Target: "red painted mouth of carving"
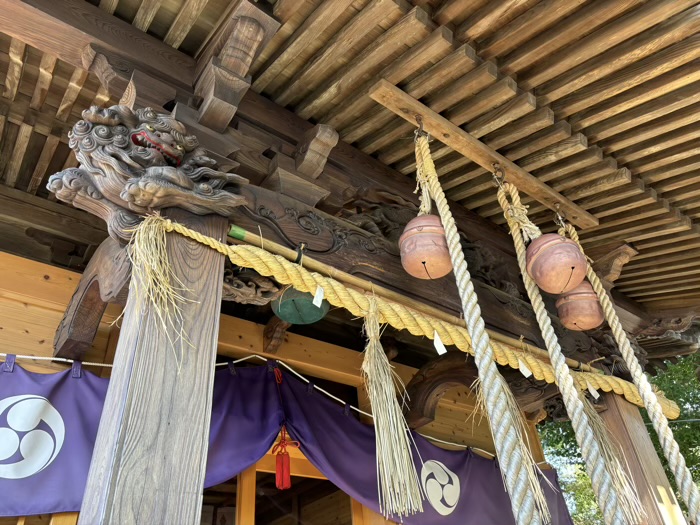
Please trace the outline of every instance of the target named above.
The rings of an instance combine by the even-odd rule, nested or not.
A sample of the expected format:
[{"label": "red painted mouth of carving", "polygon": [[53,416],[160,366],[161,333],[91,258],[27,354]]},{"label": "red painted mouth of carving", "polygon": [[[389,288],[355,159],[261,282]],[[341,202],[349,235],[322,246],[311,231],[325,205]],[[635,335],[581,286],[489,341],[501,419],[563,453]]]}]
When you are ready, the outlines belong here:
[{"label": "red painted mouth of carving", "polygon": [[158,143],[151,139],[145,131],[142,131],[137,133],[132,134],[131,138],[133,143],[139,146],[155,149],[162,154],[168,164],[178,168],[182,160],[179,156],[165,149],[163,145]]}]

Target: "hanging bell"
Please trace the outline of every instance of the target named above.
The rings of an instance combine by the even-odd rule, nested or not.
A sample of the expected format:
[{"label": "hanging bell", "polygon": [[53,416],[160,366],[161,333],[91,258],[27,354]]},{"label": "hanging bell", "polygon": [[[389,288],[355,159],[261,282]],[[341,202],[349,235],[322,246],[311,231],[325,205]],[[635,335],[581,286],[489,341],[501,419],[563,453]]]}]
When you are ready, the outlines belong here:
[{"label": "hanging bell", "polygon": [[399,245],[402,265],[406,272],[414,277],[422,279],[437,279],[446,275],[452,270],[452,265],[445,235],[445,231],[438,216],[429,214],[419,216],[408,222],[399,240]]},{"label": "hanging bell", "polygon": [[290,287],[285,290],[281,295],[270,303],[274,314],[284,321],[296,325],[312,324],[323,319],[330,309],[330,304],[325,299],[321,301],[320,307],[314,304],[314,297],[312,294],[303,292]]},{"label": "hanging bell", "polygon": [[526,256],[526,268],[529,275],[543,291],[553,294],[561,294],[572,290],[578,286],[585,278],[587,267],[587,262],[578,245],[571,240],[554,233],[543,235],[531,242],[527,249]]},{"label": "hanging bell", "polygon": [[588,281],[584,280],[579,286],[563,295],[556,301],[556,305],[559,318],[563,325],[570,330],[581,331],[590,330],[598,327],[604,322],[604,314],[597,295]]}]

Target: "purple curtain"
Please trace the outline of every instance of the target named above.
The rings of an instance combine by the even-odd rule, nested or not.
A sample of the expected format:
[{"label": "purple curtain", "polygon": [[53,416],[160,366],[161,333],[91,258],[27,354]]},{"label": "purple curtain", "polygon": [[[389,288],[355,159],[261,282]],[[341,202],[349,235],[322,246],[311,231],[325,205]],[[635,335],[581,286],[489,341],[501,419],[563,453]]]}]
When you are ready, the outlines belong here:
[{"label": "purple curtain", "polygon": [[[215,377],[210,441],[205,488],[223,482],[254,464],[270,449],[284,422],[293,438],[300,441],[302,452],[329,480],[356,500],[378,512],[374,428],[361,423],[352,415],[348,406],[340,406],[286,372],[280,385],[276,380],[276,363],[267,366],[240,368],[231,366],[217,371]],[[5,364],[0,364],[0,517],[77,511],[80,507],[108,381],[81,370],[79,365],[57,374],[37,374],[24,371],[10,356]],[[414,435],[418,451],[415,460],[426,496],[423,514],[403,519],[407,525],[508,525],[514,522],[497,464],[467,451],[449,451],[436,447],[420,436]],[[544,484],[554,525],[572,524],[561,494]],[[558,488],[555,472],[548,472],[551,481]]]},{"label": "purple curtain", "polygon": [[[281,389],[283,406],[290,435],[301,443],[301,451],[330,481],[367,507],[379,512],[375,459],[375,439],[373,427],[361,423],[351,413],[349,407],[343,407],[323,396],[310,385],[306,385],[285,374]],[[449,451],[438,447],[414,433],[417,450],[414,457],[420,480],[426,496],[422,514],[404,518],[403,523],[410,525],[508,525],[515,523],[509,501],[497,463],[479,456],[469,451]],[[573,525],[559,489],[555,472],[550,472],[548,477],[557,490],[553,490],[546,481],[542,483],[550,508],[554,525]]]}]

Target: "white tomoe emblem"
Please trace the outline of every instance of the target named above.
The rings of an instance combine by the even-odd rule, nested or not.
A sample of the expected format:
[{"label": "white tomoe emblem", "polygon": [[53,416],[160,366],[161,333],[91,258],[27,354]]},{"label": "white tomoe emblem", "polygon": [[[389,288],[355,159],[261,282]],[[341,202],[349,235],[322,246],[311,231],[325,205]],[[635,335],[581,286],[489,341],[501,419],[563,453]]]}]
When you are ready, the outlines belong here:
[{"label": "white tomoe emblem", "polygon": [[[27,478],[41,471],[54,461],[61,449],[65,438],[65,426],[61,415],[46,398],[35,395],[17,395],[0,400],[0,459],[0,478],[11,479]],[[19,453],[21,457],[10,463],[5,462]]]},{"label": "white tomoe emblem", "polygon": [[434,460],[428,460],[423,465],[421,472],[421,482],[428,500],[434,509],[442,516],[446,516],[452,513],[455,509],[458,503],[460,495],[460,483],[458,477],[441,462]]}]

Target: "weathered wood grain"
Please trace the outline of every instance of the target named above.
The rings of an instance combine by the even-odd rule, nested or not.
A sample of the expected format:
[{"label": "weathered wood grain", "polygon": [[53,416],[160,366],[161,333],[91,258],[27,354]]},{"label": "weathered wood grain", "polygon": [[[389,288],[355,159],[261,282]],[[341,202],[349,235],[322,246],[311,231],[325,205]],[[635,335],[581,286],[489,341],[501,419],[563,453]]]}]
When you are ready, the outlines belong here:
[{"label": "weathered wood grain", "polygon": [[[182,282],[190,301],[181,303],[183,339],[171,332],[175,327],[164,328],[150,305],[145,304],[139,312],[134,301],[127,304],[104,411],[105,416],[101,421],[79,521],[83,525],[134,523],[198,523],[201,511],[201,497],[207,453],[214,365],[216,353],[224,257],[205,246],[175,234],[169,234],[167,252],[175,274]],[[216,216],[194,216],[181,210],[168,210],[168,216],[206,235],[224,239],[228,228],[227,219]],[[133,505],[135,498],[142,504]]]}]

